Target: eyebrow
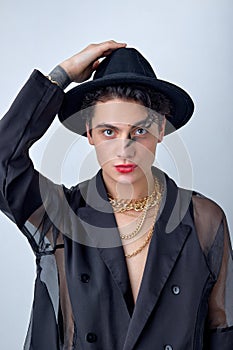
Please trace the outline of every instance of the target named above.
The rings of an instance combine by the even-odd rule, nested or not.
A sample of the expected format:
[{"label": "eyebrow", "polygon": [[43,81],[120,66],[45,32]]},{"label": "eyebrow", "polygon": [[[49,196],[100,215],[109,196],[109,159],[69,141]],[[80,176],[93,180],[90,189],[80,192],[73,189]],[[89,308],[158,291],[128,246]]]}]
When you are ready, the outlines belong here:
[{"label": "eyebrow", "polygon": [[96,128],[94,129],[101,128],[109,128],[113,129],[113,128],[117,130],[119,130],[119,128],[111,124],[103,123],[99,124],[93,128]]},{"label": "eyebrow", "polygon": [[[117,130],[121,130],[116,126],[111,124],[105,123],[101,123],[94,127],[95,129],[98,128],[109,128]],[[147,121],[148,123],[148,117],[147,117],[144,119],[139,121],[132,125],[130,129],[132,130],[133,129],[136,127],[140,126],[144,126],[145,128]],[[150,124],[149,127],[151,126]]]}]

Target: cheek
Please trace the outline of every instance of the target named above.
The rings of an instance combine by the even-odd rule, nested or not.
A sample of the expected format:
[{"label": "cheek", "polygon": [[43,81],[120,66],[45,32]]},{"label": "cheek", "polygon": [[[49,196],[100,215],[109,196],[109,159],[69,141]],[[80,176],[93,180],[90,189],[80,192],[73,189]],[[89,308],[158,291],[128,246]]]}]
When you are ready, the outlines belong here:
[{"label": "cheek", "polygon": [[149,166],[150,167],[154,161],[156,148],[157,143],[155,142],[151,142],[151,140],[145,140],[144,142],[136,143],[136,152],[138,160],[141,166],[141,167],[146,168]]},{"label": "cheek", "polygon": [[157,141],[154,137],[152,138],[151,138],[143,140],[142,141],[137,143],[137,146],[138,154],[146,154],[150,155],[155,153],[156,149]]},{"label": "cheek", "polygon": [[105,166],[106,164],[114,158],[113,145],[108,141],[104,141],[106,142],[101,142],[97,144],[95,144],[95,149],[98,162],[101,167]]}]

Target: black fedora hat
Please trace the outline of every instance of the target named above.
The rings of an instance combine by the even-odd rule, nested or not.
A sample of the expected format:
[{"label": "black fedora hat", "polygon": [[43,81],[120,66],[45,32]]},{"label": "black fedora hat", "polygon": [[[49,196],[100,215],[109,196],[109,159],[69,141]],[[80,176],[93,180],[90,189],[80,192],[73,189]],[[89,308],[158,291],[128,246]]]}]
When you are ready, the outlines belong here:
[{"label": "black fedora hat", "polygon": [[58,117],[65,127],[81,135],[86,136],[85,121],[77,113],[81,110],[84,97],[86,93],[92,92],[99,88],[111,85],[125,84],[129,85],[134,84],[147,87],[163,94],[170,99],[174,107],[171,116],[167,117],[168,122],[166,127],[165,134],[168,134],[172,132],[186,124],[193,114],[194,106],[192,99],[183,89],[169,82],[158,79],[148,61],[144,58],[140,52],[133,48],[119,48],[106,57],[99,65],[94,75],[92,80],[83,83],[77,86],[66,93]]}]

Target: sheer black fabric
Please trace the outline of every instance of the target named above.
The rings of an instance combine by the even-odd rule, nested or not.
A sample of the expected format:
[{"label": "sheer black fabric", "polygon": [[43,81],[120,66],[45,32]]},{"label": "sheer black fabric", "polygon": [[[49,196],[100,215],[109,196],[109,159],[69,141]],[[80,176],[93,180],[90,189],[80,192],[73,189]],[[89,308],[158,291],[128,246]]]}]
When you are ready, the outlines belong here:
[{"label": "sheer black fabric", "polygon": [[195,225],[202,250],[205,255],[207,263],[216,282],[210,295],[209,302],[208,327],[212,329],[229,327],[233,326],[233,282],[232,278],[233,274],[233,270],[232,249],[226,218],[220,207],[210,200],[199,194],[193,195]]}]

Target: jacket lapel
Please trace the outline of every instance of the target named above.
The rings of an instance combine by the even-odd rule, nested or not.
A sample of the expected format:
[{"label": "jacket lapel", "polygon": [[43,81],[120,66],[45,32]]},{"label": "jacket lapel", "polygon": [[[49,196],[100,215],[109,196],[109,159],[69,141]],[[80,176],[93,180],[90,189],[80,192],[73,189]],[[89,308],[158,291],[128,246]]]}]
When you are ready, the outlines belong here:
[{"label": "jacket lapel", "polygon": [[94,178],[89,181],[87,189],[80,192],[85,193],[85,198],[86,206],[79,208],[78,215],[81,220],[87,234],[88,233],[90,245],[97,248],[101,258],[110,272],[112,277],[120,291],[124,299],[128,314],[132,315],[134,304],[127,267],[119,233],[113,211],[108,199],[107,192],[102,178],[101,171]]},{"label": "jacket lapel", "polygon": [[[150,245],[142,282],[132,317],[129,326],[123,350],[129,350],[133,349],[146,323],[157,303],[160,295],[176,262],[190,232],[191,228],[187,225],[182,224],[180,221],[180,215],[182,211],[186,212],[188,208],[182,208],[184,196],[180,195],[176,186],[171,180],[167,178],[166,198],[164,208],[155,226],[154,233]],[[173,230],[168,232],[168,225],[170,231],[173,223]],[[188,201],[186,203],[188,206]]]}]

